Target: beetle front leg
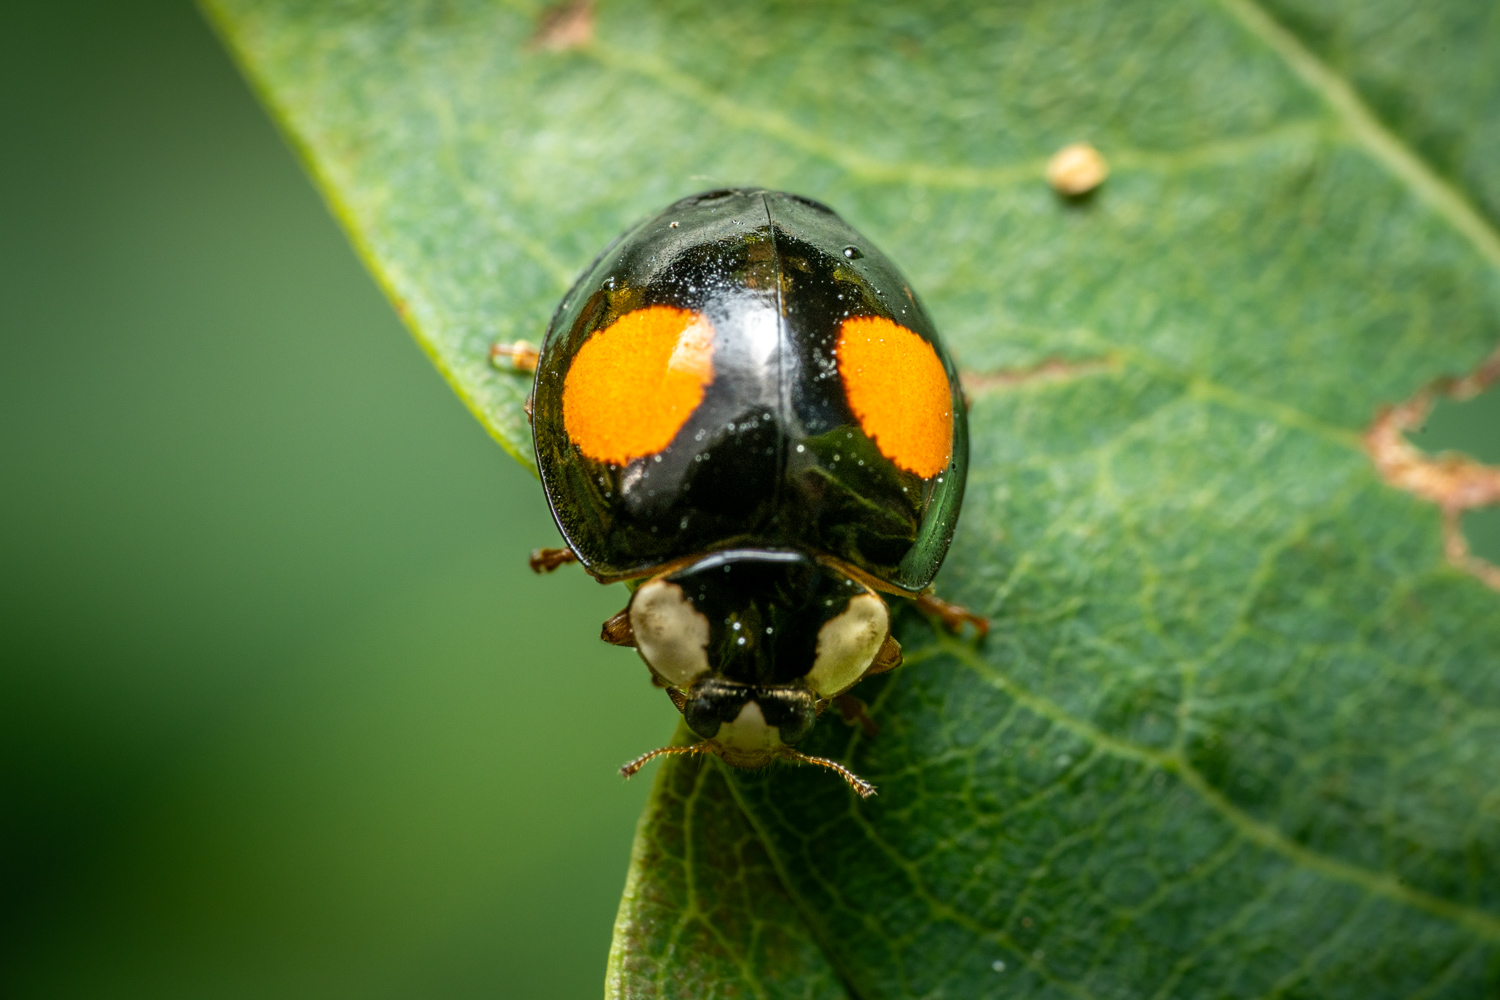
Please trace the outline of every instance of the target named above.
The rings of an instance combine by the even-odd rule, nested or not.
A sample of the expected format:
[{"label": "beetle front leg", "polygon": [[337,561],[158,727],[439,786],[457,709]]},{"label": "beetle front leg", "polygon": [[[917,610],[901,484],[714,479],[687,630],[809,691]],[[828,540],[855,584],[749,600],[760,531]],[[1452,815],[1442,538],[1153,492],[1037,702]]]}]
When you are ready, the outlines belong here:
[{"label": "beetle front leg", "polygon": [[602,641],[614,645],[634,648],[636,644],[633,633],[633,629],[629,620],[628,607],[604,622],[600,633]]},{"label": "beetle front leg", "polygon": [[570,548],[540,548],[533,551],[529,558],[529,565],[533,572],[539,574],[549,573],[566,564],[579,561],[576,555]]}]

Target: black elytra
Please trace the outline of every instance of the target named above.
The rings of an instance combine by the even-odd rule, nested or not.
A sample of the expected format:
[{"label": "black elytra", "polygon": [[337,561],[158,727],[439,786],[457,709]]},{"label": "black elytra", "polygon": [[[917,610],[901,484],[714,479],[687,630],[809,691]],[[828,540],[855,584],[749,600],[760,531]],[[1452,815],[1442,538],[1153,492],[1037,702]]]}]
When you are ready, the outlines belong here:
[{"label": "black elytra", "polygon": [[[899,590],[916,593],[930,584],[945,555],[957,522],[967,464],[967,431],[957,374],[928,316],[895,266],[829,208],[805,198],[769,191],[727,189],[682,200],[630,230],[601,254],[567,294],[548,327],[536,374],[533,423],[537,463],[558,527],[582,563],[598,578],[611,581],[648,575],[658,566],[698,553],[729,547],[796,547],[833,555]],[[714,378],[701,403],[665,450],[619,465],[592,460],[572,444],[563,424],[563,388],[571,362],[591,335],[632,311],[655,304],[705,313],[715,329]],[[953,396],[953,459],[945,473],[925,479],[899,468],[879,451],[850,411],[832,352],[841,321],[850,316],[885,316],[930,343],[946,369]]]},{"label": "black elytra", "polygon": [[[891,261],[829,208],[807,198],[765,190],[729,188],[683,199],[629,230],[601,253],[567,293],[547,328],[535,377],[532,420],[538,469],[558,527],[583,566],[601,581],[639,581],[665,572],[710,624],[709,671],[689,692],[688,722],[706,740],[749,699],[759,698],[763,714],[787,744],[803,736],[811,715],[778,709],[779,699],[807,700],[798,681],[811,669],[820,626],[870,586],[911,596],[928,588],[952,541],[963,494],[968,455],[967,427],[958,374],[921,302]],[[697,399],[663,447],[618,462],[594,457],[569,435],[570,372],[589,340],[632,314],[664,306],[702,317],[711,331],[711,367]],[[942,419],[952,423],[947,463],[925,475],[891,458],[904,445],[856,413],[850,380],[864,376],[839,359],[840,330],[861,317],[888,321],[929,345],[947,381]],[[651,384],[584,387],[595,399],[659,391]]]}]

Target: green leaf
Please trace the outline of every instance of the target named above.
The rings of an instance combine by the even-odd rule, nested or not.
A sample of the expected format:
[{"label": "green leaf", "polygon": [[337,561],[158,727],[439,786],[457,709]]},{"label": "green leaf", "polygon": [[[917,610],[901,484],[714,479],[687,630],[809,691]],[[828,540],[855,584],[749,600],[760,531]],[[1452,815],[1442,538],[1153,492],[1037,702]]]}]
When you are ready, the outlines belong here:
[{"label": "green leaf", "polygon": [[[530,3],[213,1],[210,12],[424,346],[492,433],[526,462],[525,382],[486,364],[491,341],[538,335],[576,271],[632,220],[692,191],[738,182],[790,189],[830,202],[908,271],[964,368],[972,400],[973,458],[966,509],[940,591],[993,617],[992,637],[979,646],[903,618],[907,667],[862,686],[883,731],[873,740],[825,719],[808,749],[840,758],[880,786],[879,797],[860,803],[828,773],[802,767],[731,773],[716,761],[674,757],[663,765],[638,838],[607,980],[611,996],[1479,997],[1500,993],[1500,596],[1446,557],[1439,506],[1383,482],[1361,438],[1381,407],[1480,362],[1500,334],[1500,33],[1493,3],[1211,2],[812,5],[602,2],[587,32],[555,30],[532,43],[545,12]],[[1062,201],[1040,179],[1049,154],[1076,139],[1094,143],[1114,167],[1105,187],[1079,202]]]},{"label": "green leaf", "polygon": [[[842,995],[839,977],[801,916],[765,843],[744,816],[722,767],[664,767],[655,786],[636,841],[612,951],[607,993],[619,996],[707,996],[739,986],[746,994],[782,997],[824,997]],[[683,726],[678,741],[688,742],[691,735]]]}]

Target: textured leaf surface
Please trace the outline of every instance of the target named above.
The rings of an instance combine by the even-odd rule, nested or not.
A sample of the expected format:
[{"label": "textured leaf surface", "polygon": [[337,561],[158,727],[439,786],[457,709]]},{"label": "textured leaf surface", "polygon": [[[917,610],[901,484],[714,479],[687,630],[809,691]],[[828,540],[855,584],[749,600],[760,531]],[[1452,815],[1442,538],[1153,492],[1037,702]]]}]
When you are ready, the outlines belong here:
[{"label": "textured leaf surface", "polygon": [[[688,192],[735,182],[789,188],[830,202],[906,269],[970,376],[974,454],[966,512],[940,587],[995,620],[983,647],[938,636],[912,615],[901,626],[909,666],[865,686],[883,731],[870,740],[825,720],[812,743],[880,784],[880,797],[858,803],[828,775],[799,768],[729,774],[715,762],[675,759],[660,770],[621,910],[607,988],[617,996],[1481,997],[1500,991],[1500,595],[1444,561],[1438,508],[1380,482],[1359,438],[1380,406],[1478,363],[1500,334],[1500,255],[1493,147],[1500,130],[1500,18],[1492,4],[1198,2],[800,5],[601,2],[590,38],[563,52],[529,44],[543,11],[468,1],[305,5],[284,0],[215,0],[212,13],[422,341],[495,436],[529,462],[520,381],[487,367],[490,341],[538,334],[573,275],[630,221]],[[1093,198],[1064,204],[1040,180],[1047,155],[1077,138],[1099,146],[1115,173]]]},{"label": "textured leaf surface", "polygon": [[[617,925],[607,993],[625,996],[714,996],[722,993],[815,998],[844,995],[838,976],[799,912],[758,832],[747,822],[723,768],[690,766],[663,769],[642,820]],[[684,729],[678,734],[686,743],[692,735]]]}]

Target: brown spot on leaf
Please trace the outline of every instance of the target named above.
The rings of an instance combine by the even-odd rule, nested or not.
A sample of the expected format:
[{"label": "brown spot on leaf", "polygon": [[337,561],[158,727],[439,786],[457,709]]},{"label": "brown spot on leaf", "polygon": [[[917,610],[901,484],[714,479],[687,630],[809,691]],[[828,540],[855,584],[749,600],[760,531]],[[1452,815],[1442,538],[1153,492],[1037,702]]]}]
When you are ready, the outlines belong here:
[{"label": "brown spot on leaf", "polygon": [[558,52],[582,47],[592,40],[594,20],[594,0],[566,0],[545,9],[540,16],[536,30],[527,44],[529,48]]},{"label": "brown spot on leaf", "polygon": [[1009,388],[1033,382],[1058,381],[1101,373],[1116,367],[1116,359],[1111,356],[1070,361],[1058,358],[1049,358],[1026,368],[1006,369],[990,372],[965,371],[961,373],[961,381],[966,390],[977,393]]},{"label": "brown spot on leaf", "polygon": [[1412,445],[1405,437],[1405,432],[1421,426],[1438,394],[1457,400],[1468,399],[1500,380],[1500,349],[1496,350],[1470,374],[1459,378],[1441,378],[1422,388],[1404,403],[1381,408],[1362,440],[1383,480],[1439,506],[1442,512],[1445,557],[1455,566],[1471,574],[1494,589],[1500,590],[1500,568],[1472,554],[1461,527],[1462,514],[1469,510],[1500,503],[1500,470],[1454,452],[1431,456]]}]

